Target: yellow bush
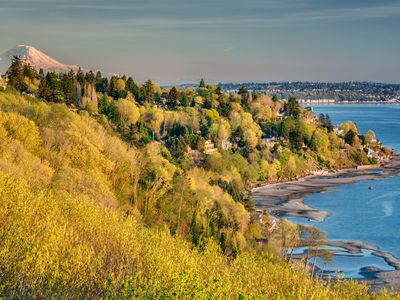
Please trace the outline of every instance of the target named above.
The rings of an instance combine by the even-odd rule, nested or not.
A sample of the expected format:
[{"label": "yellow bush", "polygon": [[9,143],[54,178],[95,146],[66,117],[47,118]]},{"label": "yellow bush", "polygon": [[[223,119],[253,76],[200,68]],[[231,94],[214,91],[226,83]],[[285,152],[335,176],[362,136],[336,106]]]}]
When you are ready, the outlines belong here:
[{"label": "yellow bush", "polygon": [[[235,259],[223,255],[217,242],[212,237],[201,252],[179,236],[173,237],[167,228],[150,228],[144,224],[137,208],[150,207],[158,208],[167,195],[172,201],[180,198],[169,195],[171,186],[180,184],[174,179],[178,169],[161,152],[163,146],[154,142],[147,145],[143,151],[128,147],[115,135],[108,132],[88,114],[79,115],[69,111],[66,106],[58,104],[41,104],[35,100],[9,93],[0,93],[0,233],[0,297],[8,298],[127,299],[374,299],[400,299],[398,295],[383,291],[380,295],[369,293],[367,287],[348,281],[329,284],[306,277],[294,266],[274,255],[247,250],[240,251]],[[229,233],[237,243],[244,243],[243,237],[250,216],[241,203],[236,202],[219,187],[209,184],[213,173],[194,168],[180,182],[190,182],[190,189],[181,191],[200,202],[201,209],[206,210],[217,204],[222,214],[239,229]],[[232,155],[237,167],[223,172],[226,178],[233,179],[247,166],[247,162]],[[279,171],[279,160],[265,167],[271,178]],[[156,128],[161,118],[149,118]],[[156,218],[159,211],[154,210],[152,217]],[[142,189],[138,188],[139,177],[142,183]],[[119,205],[131,202],[136,205]]]},{"label": "yellow bush", "polygon": [[[3,296],[11,298],[101,298],[107,296],[135,295],[140,298],[147,296],[158,298],[169,296],[178,299],[200,299],[209,298],[236,299],[240,294],[246,298],[267,299],[378,299],[377,295],[367,293],[367,287],[346,281],[326,286],[305,276],[278,257],[248,251],[244,251],[233,261],[221,254],[217,245],[211,241],[202,253],[191,248],[190,244],[178,238],[172,238],[166,230],[157,231],[146,228],[141,224],[140,217],[134,212],[128,215],[125,211],[113,210],[99,207],[90,201],[82,201],[64,193],[55,193],[50,190],[32,191],[25,182],[0,174],[0,235],[2,239],[0,250],[0,292]],[[397,297],[384,291],[381,298]]]}]

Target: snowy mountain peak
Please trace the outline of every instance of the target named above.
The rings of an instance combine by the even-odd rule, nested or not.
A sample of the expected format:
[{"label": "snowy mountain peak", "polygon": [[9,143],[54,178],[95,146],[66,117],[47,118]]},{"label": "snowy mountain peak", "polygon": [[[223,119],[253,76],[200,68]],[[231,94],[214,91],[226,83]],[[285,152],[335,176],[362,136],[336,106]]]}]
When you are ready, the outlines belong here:
[{"label": "snowy mountain peak", "polygon": [[11,64],[11,62],[14,56],[18,56],[26,60],[30,65],[34,67],[38,70],[41,68],[46,72],[52,71],[57,72],[67,72],[72,69],[76,72],[78,71],[79,67],[75,65],[67,65],[62,63],[42,52],[32,46],[26,45],[19,45],[11,49],[0,55],[0,73],[5,73],[8,68]]}]

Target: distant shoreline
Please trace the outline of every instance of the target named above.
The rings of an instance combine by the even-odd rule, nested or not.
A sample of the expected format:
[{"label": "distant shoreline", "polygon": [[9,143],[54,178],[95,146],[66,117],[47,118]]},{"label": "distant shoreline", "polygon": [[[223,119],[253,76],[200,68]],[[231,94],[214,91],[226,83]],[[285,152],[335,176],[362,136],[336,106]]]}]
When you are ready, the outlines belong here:
[{"label": "distant shoreline", "polygon": [[367,180],[376,180],[396,176],[400,169],[400,154],[394,154],[393,157],[382,166],[374,165],[359,166],[358,168],[348,168],[324,174],[313,174],[290,181],[285,181],[269,184],[264,184],[253,188],[253,197],[256,203],[256,208],[267,211],[273,215],[279,217],[282,215],[307,218],[318,221],[323,221],[330,213],[318,210],[305,205],[303,201],[306,196],[312,193],[328,191],[329,187],[355,183]]},{"label": "distant shoreline", "polygon": [[346,102],[339,101],[335,102],[328,103],[320,102],[311,102],[313,103],[307,102],[298,102],[302,105],[322,105],[326,106],[335,105],[356,105],[354,104],[361,105],[369,105],[367,104],[374,105],[400,105],[400,102],[377,101],[348,101]]},{"label": "distant shoreline", "polygon": [[[329,188],[341,185],[351,184],[367,180],[377,180],[396,176],[400,171],[400,154],[396,153],[392,158],[382,166],[365,167],[340,170],[336,172],[320,175],[310,175],[295,181],[283,182],[260,186],[253,189],[253,196],[258,210],[265,210],[274,217],[280,219],[286,216],[296,217],[300,217],[311,220],[322,221],[330,215],[330,212],[316,209],[305,204],[304,201],[307,196],[313,193],[322,192],[328,192]],[[366,266],[361,271],[366,278],[361,280],[371,285],[372,289],[378,289],[382,287],[394,288],[400,291],[400,259],[387,252],[380,251],[378,247],[369,243],[353,241],[329,241],[328,245],[342,248],[350,254],[361,253],[363,249],[373,250],[373,255],[383,258],[387,264],[395,268],[395,271],[386,271]]]}]

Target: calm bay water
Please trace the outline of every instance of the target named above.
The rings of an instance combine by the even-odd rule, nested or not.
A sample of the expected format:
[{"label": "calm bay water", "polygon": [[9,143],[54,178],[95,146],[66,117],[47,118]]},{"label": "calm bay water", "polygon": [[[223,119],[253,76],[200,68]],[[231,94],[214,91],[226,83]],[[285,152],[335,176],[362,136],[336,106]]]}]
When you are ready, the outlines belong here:
[{"label": "calm bay water", "polygon": [[379,140],[380,140],[387,146],[395,149],[400,153],[400,105],[389,105],[385,104],[377,105],[364,105],[358,104],[356,105],[314,105],[313,107],[316,114],[319,115],[320,113],[329,114],[334,124],[339,124],[345,121],[351,120],[357,124],[361,132],[365,134],[367,130],[371,129],[374,130]]},{"label": "calm bay water", "polygon": [[[304,202],[315,208],[331,212],[330,216],[323,222],[313,222],[317,228],[328,233],[328,239],[337,240],[365,241],[376,245],[383,251],[390,252],[400,259],[400,176],[392,178],[340,186],[333,188],[332,192],[311,194]],[[351,120],[355,122],[363,133],[370,129],[374,130],[378,138],[387,146],[400,152],[400,105],[314,105],[315,114],[329,114],[334,124],[338,124],[344,121]],[[346,277],[361,277],[358,273],[360,268],[364,266],[375,266],[387,270],[393,269],[387,265],[383,259],[371,255],[367,252],[362,256],[345,256],[341,255],[335,256],[333,265],[330,269],[340,269],[344,272]],[[310,223],[300,218],[288,218],[296,223]],[[374,190],[369,190],[368,186],[373,186]]]}]

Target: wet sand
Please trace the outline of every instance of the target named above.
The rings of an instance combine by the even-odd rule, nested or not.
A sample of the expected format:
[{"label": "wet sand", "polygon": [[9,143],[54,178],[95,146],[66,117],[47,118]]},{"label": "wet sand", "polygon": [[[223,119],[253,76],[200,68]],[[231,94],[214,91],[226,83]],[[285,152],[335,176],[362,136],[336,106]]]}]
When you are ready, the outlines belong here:
[{"label": "wet sand", "polygon": [[[322,221],[330,215],[330,212],[315,209],[305,204],[304,199],[311,193],[320,193],[333,191],[329,188],[339,185],[355,183],[366,180],[376,180],[396,176],[400,171],[400,154],[395,154],[392,159],[381,166],[363,167],[355,169],[346,169],[324,175],[313,175],[302,178],[296,181],[281,183],[271,184],[259,187],[253,189],[253,196],[256,203],[256,208],[260,210],[265,210],[270,214],[278,218],[285,216],[301,217],[317,221]],[[390,253],[380,251],[378,247],[369,243],[354,241],[329,241],[329,245],[342,248],[350,254],[362,253],[362,249],[373,250],[372,255],[383,258],[387,264],[394,267],[395,271],[385,271],[378,268],[367,266],[361,269],[361,274],[367,277],[363,281],[371,285],[371,289],[378,289],[382,287],[392,288],[400,290],[400,260]]]},{"label": "wet sand", "polygon": [[396,176],[400,170],[400,154],[395,154],[392,159],[383,166],[377,166],[365,167],[354,169],[346,169],[324,175],[313,175],[305,177],[295,181],[265,185],[253,189],[253,197],[256,203],[257,209],[266,210],[271,214],[278,217],[285,215],[286,216],[300,217],[309,218],[316,221],[322,221],[331,213],[314,209],[304,204],[304,198],[311,193],[322,192],[329,192],[330,188],[338,185],[351,184],[367,180],[376,180]]}]

